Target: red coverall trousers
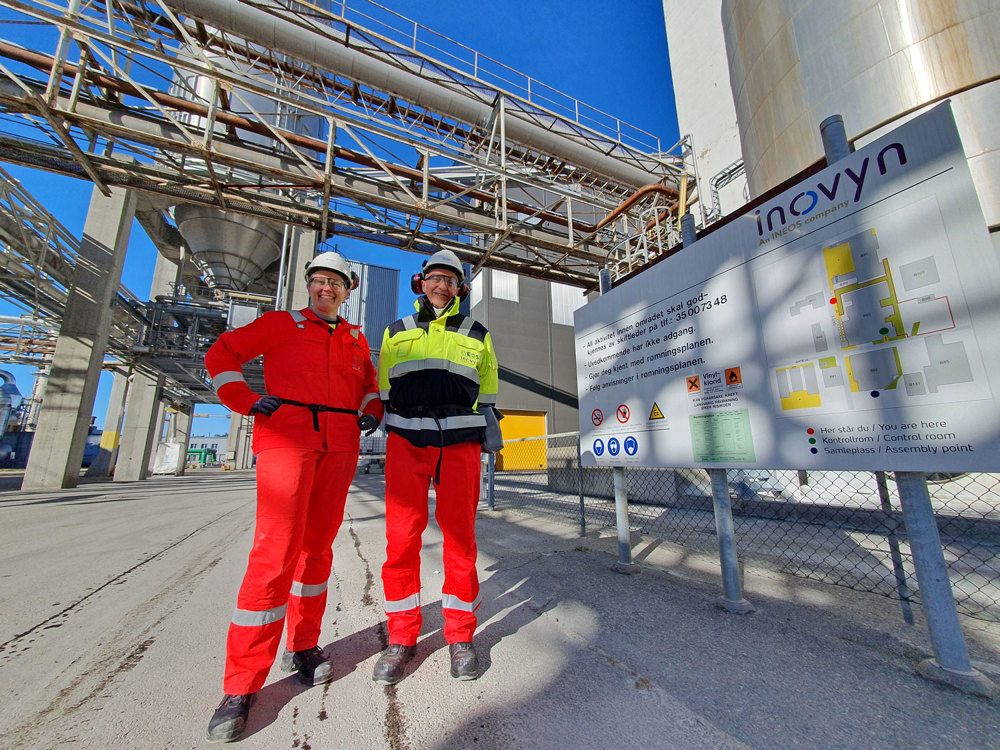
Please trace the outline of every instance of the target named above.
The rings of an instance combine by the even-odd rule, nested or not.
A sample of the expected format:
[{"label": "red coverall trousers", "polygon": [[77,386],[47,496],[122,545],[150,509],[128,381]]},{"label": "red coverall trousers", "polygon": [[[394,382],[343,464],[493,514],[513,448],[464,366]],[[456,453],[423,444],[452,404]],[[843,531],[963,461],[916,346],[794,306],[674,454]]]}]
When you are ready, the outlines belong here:
[{"label": "red coverall trousers", "polygon": [[318,645],[333,558],[332,545],[343,519],[347,493],[357,466],[358,452],[335,452],[279,447],[261,451],[257,456],[257,505],[254,541],[228,633],[224,685],[225,694],[252,694],[262,687],[276,655],[287,611],[287,649],[294,652]]},{"label": "red coverall trousers", "polygon": [[470,642],[477,625],[476,610],[479,605],[479,583],[476,567],[475,516],[479,499],[481,445],[474,441],[443,447],[416,447],[398,434],[390,433],[387,444],[386,472],[386,516],[387,560],[381,569],[390,644],[415,645],[423,622],[420,601],[420,555],[422,536],[429,519],[428,492],[440,454],[442,458],[439,484],[435,483],[436,498],[435,517],[443,535],[444,582],[442,589],[445,640],[449,643]]}]

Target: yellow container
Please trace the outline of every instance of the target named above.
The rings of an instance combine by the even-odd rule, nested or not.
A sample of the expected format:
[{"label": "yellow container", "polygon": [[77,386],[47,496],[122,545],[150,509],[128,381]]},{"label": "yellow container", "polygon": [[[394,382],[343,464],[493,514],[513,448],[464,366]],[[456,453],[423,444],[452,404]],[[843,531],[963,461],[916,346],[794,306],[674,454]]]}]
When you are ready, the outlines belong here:
[{"label": "yellow container", "polygon": [[[505,445],[497,457],[496,468],[501,471],[546,469],[546,440],[532,440]],[[534,412],[503,410],[504,419],[499,422],[504,441],[523,438],[544,436],[546,432],[546,416],[544,412]]]}]

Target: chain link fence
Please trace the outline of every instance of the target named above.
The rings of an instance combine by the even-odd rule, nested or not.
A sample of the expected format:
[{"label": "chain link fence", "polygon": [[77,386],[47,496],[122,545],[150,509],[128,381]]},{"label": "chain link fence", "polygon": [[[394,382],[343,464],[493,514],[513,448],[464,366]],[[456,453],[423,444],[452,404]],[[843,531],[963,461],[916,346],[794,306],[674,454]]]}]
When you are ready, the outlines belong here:
[{"label": "chain link fence", "polygon": [[[729,470],[727,474],[739,558],[777,571],[915,603],[921,601],[893,474],[878,472],[758,470]],[[578,433],[508,441],[494,459],[493,500],[495,508],[530,511],[580,525],[580,531],[616,525],[612,468],[580,468]],[[1000,621],[1000,476],[992,474],[929,474],[928,488],[959,612],[987,621]],[[711,486],[707,471],[699,469],[626,469],[624,474],[629,506],[631,531],[709,552],[717,550]]]}]

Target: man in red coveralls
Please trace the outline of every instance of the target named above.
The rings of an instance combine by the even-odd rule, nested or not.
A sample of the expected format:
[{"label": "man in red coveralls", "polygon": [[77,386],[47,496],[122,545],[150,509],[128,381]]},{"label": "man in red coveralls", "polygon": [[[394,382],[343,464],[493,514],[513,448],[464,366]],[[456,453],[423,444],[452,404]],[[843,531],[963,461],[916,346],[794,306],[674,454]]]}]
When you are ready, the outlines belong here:
[{"label": "man in red coveralls", "polygon": [[[310,307],[300,311],[270,311],[246,326],[222,334],[206,355],[206,365],[222,403],[238,413],[255,415],[253,437],[257,477],[257,508],[254,540],[227,638],[223,701],[209,722],[208,742],[228,742],[239,738],[244,731],[254,695],[262,687],[276,655],[287,613],[286,651],[281,664],[311,686],[332,680],[331,666],[318,643],[332,564],[332,545],[343,518],[347,493],[357,466],[361,430],[371,435],[384,415],[367,341],[358,328],[336,314],[358,280],[345,259],[335,252],[323,252],[306,264]],[[240,365],[263,354],[266,396],[253,392],[244,380]]]}]

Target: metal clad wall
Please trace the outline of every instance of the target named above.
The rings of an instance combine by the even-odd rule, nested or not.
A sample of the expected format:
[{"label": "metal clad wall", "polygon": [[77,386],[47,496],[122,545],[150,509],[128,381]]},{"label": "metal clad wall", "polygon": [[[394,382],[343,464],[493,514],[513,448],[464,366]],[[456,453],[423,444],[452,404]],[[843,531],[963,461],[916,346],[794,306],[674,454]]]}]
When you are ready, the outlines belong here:
[{"label": "metal clad wall", "polygon": [[367,264],[351,260],[351,267],[359,277],[359,283],[339,312],[349,323],[362,326],[362,331],[368,341],[373,354],[377,354],[385,328],[397,318],[397,307],[399,279],[399,270]]},{"label": "metal clad wall", "polygon": [[896,126],[925,105],[950,97],[987,221],[991,227],[1000,227],[1000,82],[994,80],[1000,73],[1000,11],[995,4],[973,0],[854,0],[847,2],[812,0],[722,0],[722,17],[732,85],[751,195],[758,195],[824,156],[818,124],[831,114],[843,114],[849,138],[866,133],[859,145]]},{"label": "metal clad wall", "polygon": [[514,288],[517,292],[518,302],[497,296],[495,281],[498,275],[495,269],[487,274],[481,274],[482,297],[472,309],[472,315],[486,325],[490,331],[501,369],[497,407],[502,411],[513,410],[546,415],[546,427],[550,434],[578,429],[575,353],[575,343],[572,326],[553,324],[549,284],[541,280],[511,274],[512,280],[501,275],[504,285],[503,293],[510,296]]}]

